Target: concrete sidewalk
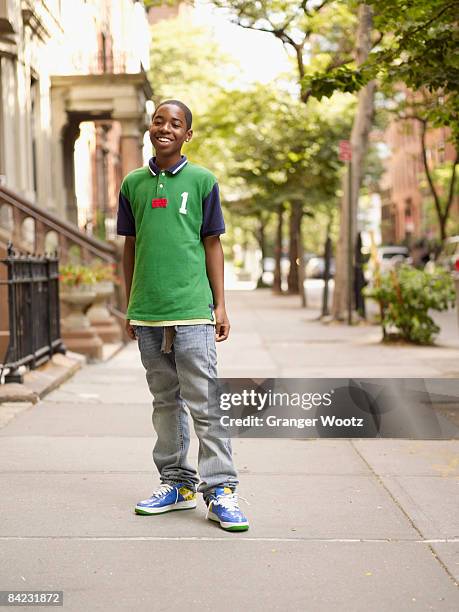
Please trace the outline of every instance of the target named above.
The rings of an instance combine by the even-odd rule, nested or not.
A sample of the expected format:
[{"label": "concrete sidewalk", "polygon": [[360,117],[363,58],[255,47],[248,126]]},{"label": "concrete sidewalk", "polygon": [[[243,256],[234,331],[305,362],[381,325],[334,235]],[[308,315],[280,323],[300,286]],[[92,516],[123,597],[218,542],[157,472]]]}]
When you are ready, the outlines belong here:
[{"label": "concrete sidewalk", "polygon": [[[0,431],[1,541],[0,590],[64,590],[64,609],[77,612],[97,610],[269,610],[353,611],[457,610],[459,606],[459,441],[332,439],[307,440],[233,439],[234,456],[240,473],[240,493],[251,505],[241,504],[252,522],[248,533],[230,534],[204,519],[205,508],[201,499],[196,510],[153,517],[136,516],[133,512],[135,502],[148,496],[157,482],[152,463],[151,403],[136,343],[132,343],[107,363],[87,366],[37,404],[19,414]],[[228,308],[232,324],[231,340],[218,346],[220,376],[267,377],[413,376],[459,377],[459,342],[448,335],[437,348],[385,347],[378,345],[379,329],[372,327],[323,326],[315,320],[317,312],[299,310],[297,297],[272,297],[269,291],[228,293]],[[192,440],[192,458],[196,462],[197,442]]]},{"label": "concrete sidewalk", "polygon": [[229,294],[228,307],[230,321],[232,325],[231,340],[222,344],[220,348],[220,376],[263,377],[267,376],[288,377],[324,377],[328,378],[351,377],[444,377],[459,378],[459,333],[455,310],[436,314],[435,318],[441,328],[435,347],[423,347],[404,345],[382,345],[380,341],[382,336],[381,327],[373,325],[350,326],[334,323],[324,325],[318,321],[319,314],[320,296],[316,286],[307,293],[311,308],[299,309],[299,296],[273,296],[270,290],[258,290],[254,292],[233,292]]}]

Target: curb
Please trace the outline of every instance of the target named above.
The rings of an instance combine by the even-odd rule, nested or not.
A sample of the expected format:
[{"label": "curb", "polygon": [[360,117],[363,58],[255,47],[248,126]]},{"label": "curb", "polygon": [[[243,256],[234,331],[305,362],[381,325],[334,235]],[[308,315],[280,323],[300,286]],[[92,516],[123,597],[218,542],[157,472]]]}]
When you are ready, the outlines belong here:
[{"label": "curb", "polygon": [[103,348],[103,355],[102,360],[92,360],[84,355],[70,351],[64,354],[56,354],[47,362],[35,370],[26,371],[23,383],[9,383],[0,385],[0,405],[7,403],[21,402],[34,404],[69,379],[85,365],[89,365],[97,363],[104,363],[110,360],[123,349],[125,345],[124,342],[105,344]]},{"label": "curb", "polygon": [[0,405],[7,402],[25,402],[35,404],[42,398],[70,378],[87,363],[86,357],[80,354],[67,351],[66,355],[56,354],[45,364],[36,370],[32,370],[25,373],[23,384],[15,383],[9,383],[0,386]]}]

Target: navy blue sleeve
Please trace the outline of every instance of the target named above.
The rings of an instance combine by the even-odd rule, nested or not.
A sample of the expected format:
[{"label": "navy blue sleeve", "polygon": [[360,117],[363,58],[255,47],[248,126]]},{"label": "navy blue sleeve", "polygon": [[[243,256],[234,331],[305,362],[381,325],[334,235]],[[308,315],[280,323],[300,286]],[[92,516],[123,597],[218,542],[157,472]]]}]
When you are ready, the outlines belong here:
[{"label": "navy blue sleeve", "polygon": [[219,235],[225,233],[225,225],[221,206],[218,183],[215,183],[210,193],[203,201],[203,219],[201,229],[201,238],[213,235]]},{"label": "navy blue sleeve", "polygon": [[120,191],[119,196],[119,204],[117,218],[117,234],[127,236],[136,236],[135,222],[130,203],[129,201]]}]

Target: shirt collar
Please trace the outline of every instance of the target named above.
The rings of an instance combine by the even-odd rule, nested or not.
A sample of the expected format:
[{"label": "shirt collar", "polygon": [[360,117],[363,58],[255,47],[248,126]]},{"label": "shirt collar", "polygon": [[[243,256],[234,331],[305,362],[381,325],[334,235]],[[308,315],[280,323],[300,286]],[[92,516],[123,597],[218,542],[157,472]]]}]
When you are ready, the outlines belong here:
[{"label": "shirt collar", "polygon": [[[182,155],[180,160],[176,164],[165,170],[166,171],[174,175],[178,173],[186,165],[188,161],[186,156]],[[149,169],[152,175],[155,176],[159,174],[162,170],[157,166],[156,161],[156,157],[151,157],[148,164],[149,165]]]}]

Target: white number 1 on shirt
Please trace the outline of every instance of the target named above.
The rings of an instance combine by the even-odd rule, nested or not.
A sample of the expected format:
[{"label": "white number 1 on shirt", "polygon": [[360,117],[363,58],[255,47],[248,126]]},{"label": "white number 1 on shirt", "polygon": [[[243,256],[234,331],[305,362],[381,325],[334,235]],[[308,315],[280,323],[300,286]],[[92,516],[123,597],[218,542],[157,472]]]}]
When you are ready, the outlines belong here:
[{"label": "white number 1 on shirt", "polygon": [[179,212],[183,214],[187,214],[187,211],[186,206],[189,193],[187,192],[183,192],[181,195],[182,199],[181,206],[179,210]]}]

